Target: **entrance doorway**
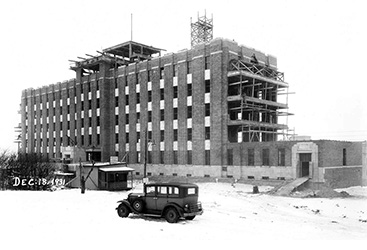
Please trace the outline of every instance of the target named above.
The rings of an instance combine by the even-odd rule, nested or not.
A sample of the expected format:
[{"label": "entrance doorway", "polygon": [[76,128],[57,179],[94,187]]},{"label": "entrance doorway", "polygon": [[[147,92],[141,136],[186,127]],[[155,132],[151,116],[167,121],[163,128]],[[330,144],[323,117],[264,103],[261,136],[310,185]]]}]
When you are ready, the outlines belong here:
[{"label": "entrance doorway", "polygon": [[312,157],[311,158],[311,153],[301,153],[299,154],[300,164],[300,173],[299,177],[303,177],[311,175],[310,174],[310,164]]}]

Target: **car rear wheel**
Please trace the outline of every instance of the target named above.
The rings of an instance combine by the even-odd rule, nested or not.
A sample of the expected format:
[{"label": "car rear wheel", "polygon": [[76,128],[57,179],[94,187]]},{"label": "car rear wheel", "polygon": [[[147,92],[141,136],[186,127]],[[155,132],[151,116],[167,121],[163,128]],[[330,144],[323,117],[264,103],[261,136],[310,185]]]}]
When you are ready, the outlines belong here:
[{"label": "car rear wheel", "polygon": [[139,199],[135,200],[134,200],[132,204],[132,205],[135,211],[136,210],[138,212],[142,212],[143,210],[143,201]]},{"label": "car rear wheel", "polygon": [[124,204],[120,204],[117,209],[117,212],[120,217],[128,217],[130,212],[130,209]]},{"label": "car rear wheel", "polygon": [[177,223],[179,219],[179,215],[177,210],[175,208],[171,207],[172,208],[168,208],[165,214],[165,218],[167,222],[172,223]]},{"label": "car rear wheel", "polygon": [[194,216],[188,216],[184,218],[187,220],[193,220],[195,218],[195,214]]}]

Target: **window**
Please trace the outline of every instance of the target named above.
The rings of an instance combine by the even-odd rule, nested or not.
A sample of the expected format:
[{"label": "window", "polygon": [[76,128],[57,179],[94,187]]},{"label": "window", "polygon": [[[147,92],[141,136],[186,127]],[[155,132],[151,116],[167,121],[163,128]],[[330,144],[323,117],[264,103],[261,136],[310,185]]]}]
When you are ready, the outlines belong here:
[{"label": "window", "polygon": [[178,108],[174,108],[173,111],[173,119],[175,119],[173,120],[178,119]]},{"label": "window", "polygon": [[347,155],[346,148],[344,148],[343,151],[343,166],[346,166],[347,164]]},{"label": "window", "polygon": [[189,128],[187,131],[187,140],[190,141],[192,140],[192,128]]},{"label": "window", "polygon": [[100,108],[100,99],[98,99],[100,98],[96,99],[96,107],[97,109]]},{"label": "window", "polygon": [[91,109],[92,107],[92,100],[88,100],[88,109]]},{"label": "window", "polygon": [[178,131],[179,130],[175,129],[172,131],[174,132],[173,141],[178,141]]},{"label": "window", "polygon": [[125,138],[126,136],[125,140],[126,138],[126,143],[129,143],[129,133],[126,133]]},{"label": "window", "polygon": [[248,149],[248,166],[254,166],[255,164],[255,153],[254,149]]},{"label": "window", "polygon": [[114,80],[115,85],[115,89],[119,88],[118,87],[118,82],[116,77]]},{"label": "window", "polygon": [[152,100],[152,91],[148,91],[148,102],[151,102]]},{"label": "window", "polygon": [[89,81],[87,84],[87,88],[88,92],[91,92],[91,83]]},{"label": "window", "polygon": [[117,95],[115,98],[115,107],[118,107],[119,99]]},{"label": "window", "polygon": [[160,163],[163,164],[164,164],[164,151],[160,151]]},{"label": "window", "polygon": [[285,166],[285,149],[283,148],[279,149],[278,150],[278,166]]},{"label": "window", "polygon": [[205,93],[210,93],[210,80],[205,80]]},{"label": "window", "polygon": [[155,191],[156,193],[155,188],[155,186],[147,186],[146,188],[146,192],[147,196],[155,196]]},{"label": "window", "polygon": [[160,110],[160,120],[163,121],[164,121],[164,110]]},{"label": "window", "polygon": [[81,127],[84,128],[84,118],[82,118],[81,121]]},{"label": "window", "polygon": [[164,141],[164,130],[161,130],[160,133],[160,141]]},{"label": "window", "polygon": [[174,162],[172,163],[177,164],[178,164],[178,151],[173,151],[173,160]]},{"label": "window", "polygon": [[231,166],[233,166],[233,149],[227,149],[227,164]]},{"label": "window", "polygon": [[206,104],[205,105],[205,116],[210,116],[210,104],[208,103]]},{"label": "window", "polygon": [[210,127],[205,127],[205,140],[210,140]]},{"label": "window", "polygon": [[179,188],[177,187],[168,187],[168,191],[170,195],[174,196],[178,196],[179,194]]},{"label": "window", "polygon": [[173,66],[173,76],[177,76],[178,71],[177,66],[175,63]]},{"label": "window", "polygon": [[177,98],[178,96],[178,86],[174,86],[173,89],[173,98]]},{"label": "window", "polygon": [[129,114],[126,114],[125,117],[125,124],[129,124]]},{"label": "window", "polygon": [[191,66],[192,62],[191,61],[187,61],[187,74],[190,74],[191,72]]},{"label": "window", "polygon": [[119,116],[117,115],[115,115],[115,125],[118,125],[119,123]]},{"label": "window", "polygon": [[188,84],[187,87],[187,96],[192,96],[192,84]]},{"label": "window", "polygon": [[84,110],[84,101],[82,101],[81,104],[81,110]]},{"label": "window", "polygon": [[140,113],[136,113],[136,123],[140,123]]},{"label": "window", "polygon": [[149,79],[147,79],[149,83],[151,80],[151,72],[149,69],[147,72],[147,77]]},{"label": "window", "polygon": [[210,165],[210,150],[205,150],[205,165]]},{"label": "window", "polygon": [[164,100],[164,89],[160,89],[160,100]]},{"label": "window", "polygon": [[193,151],[189,150],[187,152],[187,164],[192,164],[192,152]]},{"label": "window", "polygon": [[164,79],[164,67],[161,67],[160,70],[160,79]]},{"label": "window", "polygon": [[187,118],[192,118],[192,106],[188,106],[187,109]]},{"label": "window", "polygon": [[205,69],[209,69],[210,67],[210,59],[209,61],[210,57],[209,56],[205,56]]},{"label": "window", "polygon": [[136,103],[140,103],[140,93],[136,93]]},{"label": "window", "polygon": [[148,111],[148,122],[151,122],[152,120],[152,111]]},{"label": "window", "polygon": [[187,195],[195,195],[196,193],[196,188],[188,188],[187,191]]},{"label": "window", "polygon": [[159,194],[167,195],[168,193],[168,189],[167,191],[168,187],[164,186],[160,186],[159,188],[158,186],[158,194]]},{"label": "window", "polygon": [[269,160],[269,149],[262,149],[262,165],[267,166],[269,166],[270,165]]},{"label": "window", "polygon": [[119,142],[119,135],[117,132],[115,135],[115,143],[118,144]]},{"label": "window", "polygon": [[129,105],[129,95],[126,95],[126,99],[124,100],[126,100],[125,104],[128,105]]},{"label": "window", "polygon": [[100,134],[97,134],[97,145],[100,145]]}]

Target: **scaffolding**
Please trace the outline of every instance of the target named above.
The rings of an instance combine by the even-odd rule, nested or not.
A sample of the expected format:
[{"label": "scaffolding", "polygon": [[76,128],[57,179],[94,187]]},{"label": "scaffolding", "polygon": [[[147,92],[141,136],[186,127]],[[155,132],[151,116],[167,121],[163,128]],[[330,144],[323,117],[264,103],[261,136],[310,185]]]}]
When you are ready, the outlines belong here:
[{"label": "scaffolding", "polygon": [[201,43],[205,43],[211,41],[213,38],[213,16],[210,17],[212,18],[207,18],[206,13],[205,11],[205,15],[201,17],[200,18],[198,13],[198,20],[194,23],[192,23],[192,17],[191,20],[191,47],[193,47]]},{"label": "scaffolding", "polygon": [[93,74],[99,71],[100,63],[103,62],[107,62],[112,67],[117,68],[135,62],[152,59],[154,55],[161,56],[161,51],[165,51],[164,50],[132,41],[128,41],[105,49],[101,52],[97,51],[98,55],[94,56],[86,53],[87,58],[83,57],[77,57],[80,61],[72,60],[68,60],[74,64],[70,68],[74,70],[81,68],[83,75]]},{"label": "scaffolding", "polygon": [[[230,142],[234,142],[277,141],[280,134],[284,136],[287,132],[288,128],[287,124],[279,124],[277,119],[281,116],[286,116],[291,115],[288,111],[288,85],[284,80],[284,73],[278,71],[266,65],[261,65],[256,61],[247,62],[243,60],[239,59],[230,61],[228,76],[228,113],[229,117],[228,122],[228,133]],[[278,96],[286,94],[286,103],[278,102]]]}]

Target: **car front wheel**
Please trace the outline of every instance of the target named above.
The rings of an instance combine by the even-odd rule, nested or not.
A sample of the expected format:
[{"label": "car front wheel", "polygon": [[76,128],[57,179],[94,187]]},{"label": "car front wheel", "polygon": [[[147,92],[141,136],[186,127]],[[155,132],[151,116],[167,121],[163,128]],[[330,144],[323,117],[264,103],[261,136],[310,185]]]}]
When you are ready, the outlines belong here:
[{"label": "car front wheel", "polygon": [[140,213],[141,212],[143,211],[143,201],[139,199],[138,199],[134,201],[133,201],[132,205],[134,209],[135,210]]},{"label": "car front wheel", "polygon": [[130,209],[124,204],[120,204],[117,209],[117,212],[120,217],[128,217],[130,212]]},{"label": "car front wheel", "polygon": [[165,214],[165,218],[167,222],[172,223],[177,223],[179,219],[179,215],[177,210],[176,209],[171,207],[172,208],[168,208]]}]

